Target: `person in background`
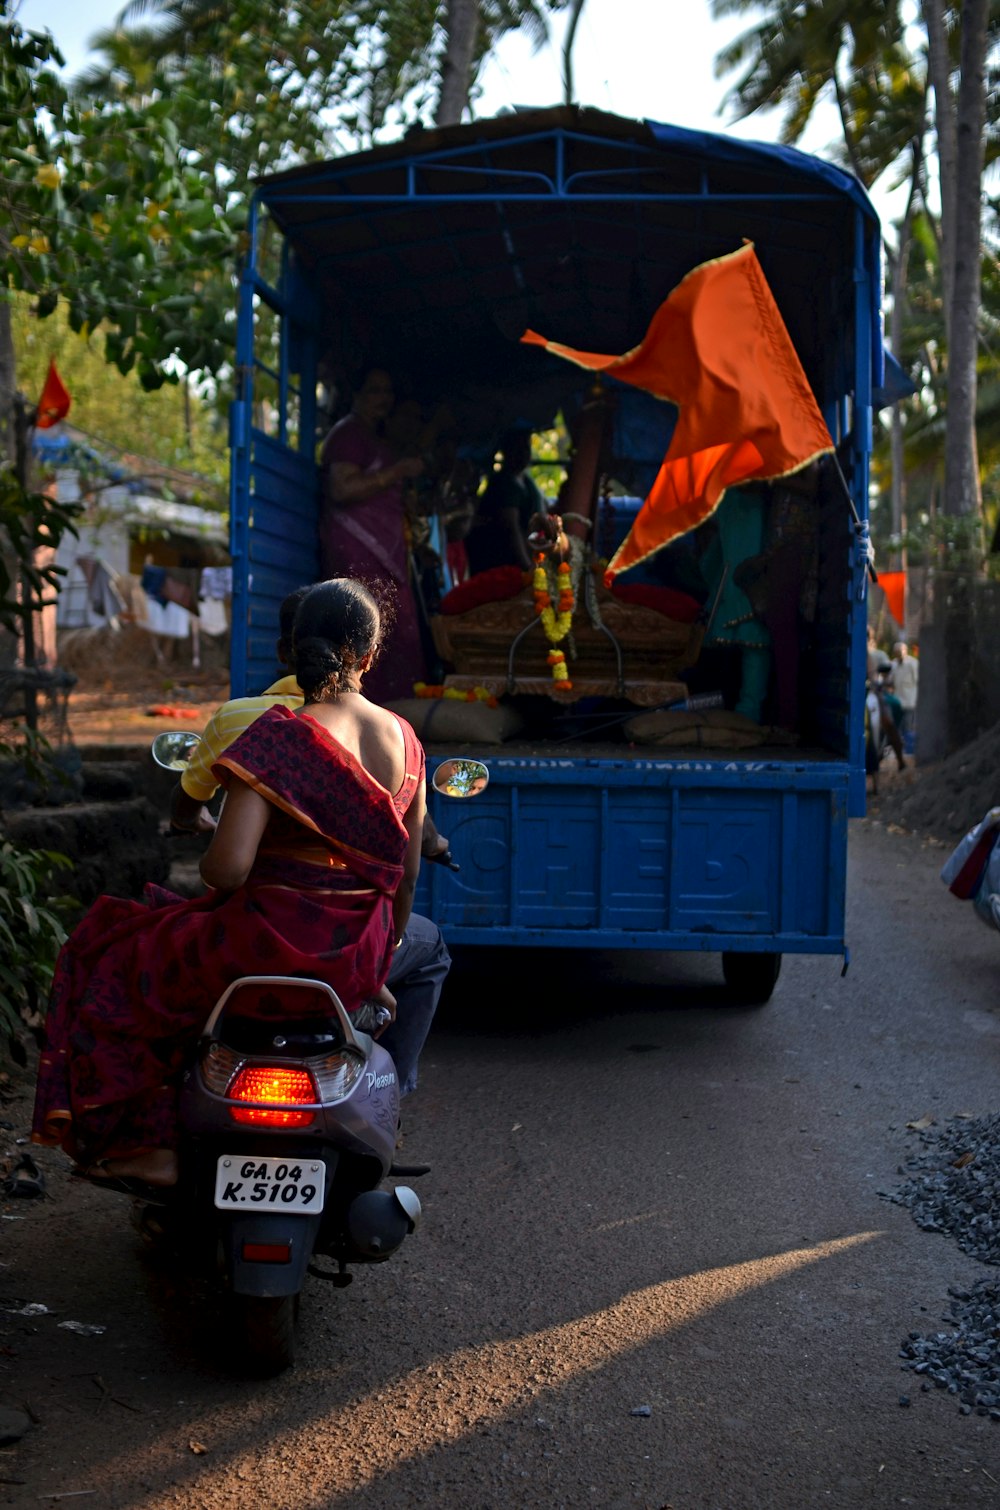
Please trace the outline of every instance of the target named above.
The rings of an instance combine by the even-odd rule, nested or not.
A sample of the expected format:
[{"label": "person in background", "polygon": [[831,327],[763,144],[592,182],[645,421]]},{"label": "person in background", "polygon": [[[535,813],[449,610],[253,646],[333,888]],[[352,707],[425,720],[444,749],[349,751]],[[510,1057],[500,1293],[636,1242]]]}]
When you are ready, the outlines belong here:
[{"label": "person in background", "polygon": [[[220,786],[213,769],[226,749],[262,714],[277,704],[295,710],[302,707],[304,696],[294,673],[293,630],[297,609],[311,589],[305,585],[292,591],[280,604],[277,658],[289,671],[259,696],[234,699],[222,705],[213,715],[174,792],[170,817],[174,828],[197,833],[212,833],[218,822],[209,807]],[[416,1090],[419,1056],[428,1035],[451,963],[440,929],[428,919],[412,912],[398,948],[394,952],[387,983],[397,1002],[396,1019],[379,1037],[396,1064],[401,1097]],[[421,848],[422,858],[440,863],[451,861],[447,838],[438,832],[429,814],[425,814]]]},{"label": "person in background", "polygon": [[477,518],[465,541],[471,573],[475,574],[498,566],[515,565],[528,572],[533,568],[533,557],[528,541],[529,525],[533,515],[547,515],[548,503],[527,470],[531,460],[531,432],[516,429],[505,432],[500,441],[502,460],[500,468],[492,474],[479,501]]},{"label": "person in background", "polygon": [[876,757],[880,758],[883,739],[892,749],[900,772],[906,767],[903,742],[897,721],[897,700],[888,690],[886,680],[892,664],[887,655],[878,646],[874,627],[869,624],[867,632],[867,674],[869,695],[875,698],[877,705],[879,734],[875,743]]},{"label": "person in background", "polygon": [[[279,704],[294,710],[302,706],[303,694],[295,676],[289,669],[259,696],[233,699],[222,705],[211,717],[172,797],[171,822],[175,828],[192,832],[211,833],[218,822],[207,807],[220,787],[212,769],[222,752],[262,713]],[[282,666],[290,669],[294,619],[299,605],[311,588],[303,585],[287,595],[279,607],[279,637],[276,649],[277,659]]]},{"label": "person in background", "polygon": [[873,625],[868,625],[867,630],[867,677],[873,688],[881,675],[887,673],[891,667],[891,660],[878,645],[876,631]]},{"label": "person in background", "polygon": [[919,665],[915,657],[911,656],[906,641],[899,641],[894,645],[891,675],[893,690],[901,708],[900,731],[905,738],[914,736],[916,728],[916,712],[918,697]]},{"label": "person in background", "polygon": [[371,367],[356,388],[350,412],[330,429],[319,455],[324,488],[320,514],[320,566],[325,577],[350,576],[380,586],[395,605],[395,622],[387,633],[385,652],[366,685],[366,696],[379,704],[412,696],[414,683],[427,679],[418,611],[411,584],[404,502],[404,483],[422,474],[425,464],[419,455],[398,457],[384,430],[395,403],[392,379],[384,368]]}]

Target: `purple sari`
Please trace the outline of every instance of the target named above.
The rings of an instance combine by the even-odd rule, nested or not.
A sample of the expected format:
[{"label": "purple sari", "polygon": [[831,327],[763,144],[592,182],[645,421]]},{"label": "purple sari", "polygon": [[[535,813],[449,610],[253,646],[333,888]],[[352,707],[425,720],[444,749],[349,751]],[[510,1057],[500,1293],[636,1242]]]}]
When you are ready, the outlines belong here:
[{"label": "purple sari", "polygon": [[336,503],[330,496],[329,470],[333,463],[351,463],[366,474],[390,468],[396,458],[389,446],[352,413],[335,425],[323,445],[320,462],[325,484],[320,523],[320,558],[323,577],[352,576],[367,582],[377,578],[390,585],[397,615],[376,667],[365,677],[364,694],[378,704],[413,696],[413,684],[426,678],[418,611],[410,583],[402,486],[398,483],[357,503]]}]

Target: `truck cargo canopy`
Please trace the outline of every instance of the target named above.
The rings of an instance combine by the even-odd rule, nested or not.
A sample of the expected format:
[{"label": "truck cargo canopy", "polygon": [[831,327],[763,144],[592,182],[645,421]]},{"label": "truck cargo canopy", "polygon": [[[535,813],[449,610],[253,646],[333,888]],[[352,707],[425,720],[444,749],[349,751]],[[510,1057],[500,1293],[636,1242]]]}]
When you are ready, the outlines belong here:
[{"label": "truck cargo canopy", "polygon": [[820,404],[830,406],[855,386],[843,329],[855,329],[855,279],[867,282],[872,388],[882,383],[878,220],[864,190],[851,174],[796,151],[572,106],[505,115],[459,127],[413,131],[394,144],[269,176],[259,185],[257,202],[285,233],[296,269],[322,292],[324,373],[339,387],[366,361],[387,365],[401,385],[453,401],[465,437],[495,435],[504,423],[547,424],[583,378],[543,352],[518,345],[523,329],[531,326],[564,343],[598,351],[622,351],[640,340],[656,307],[692,268],[751,239]]}]

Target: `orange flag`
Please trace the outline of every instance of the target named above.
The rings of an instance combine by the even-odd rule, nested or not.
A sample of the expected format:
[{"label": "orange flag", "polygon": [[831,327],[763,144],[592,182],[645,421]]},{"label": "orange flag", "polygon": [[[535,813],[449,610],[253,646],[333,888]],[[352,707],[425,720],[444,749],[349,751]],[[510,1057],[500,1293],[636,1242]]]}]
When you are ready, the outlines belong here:
[{"label": "orange flag", "polygon": [[51,359],[45,383],[38,403],[35,421],[36,428],[45,429],[53,426],[68,414],[71,404],[71,398],[58,373],[54,360]]},{"label": "orange flag", "polygon": [[887,606],[892,617],[901,628],[904,624],[905,618],[905,595],[906,575],[905,571],[898,571],[888,572],[880,571],[878,577],[878,585],[884,590]]},{"label": "orange flag", "polygon": [[678,405],[679,417],[661,469],[627,537],[607,568],[605,581],[650,556],[703,521],[716,509],[727,487],[746,480],[771,478],[795,472],[819,455],[834,450],[833,442],[750,242],[734,253],[702,264],[691,271],[659,307],[640,346],[618,357],[578,351],[548,340],[529,330],[521,337],[590,370],[602,371]]}]

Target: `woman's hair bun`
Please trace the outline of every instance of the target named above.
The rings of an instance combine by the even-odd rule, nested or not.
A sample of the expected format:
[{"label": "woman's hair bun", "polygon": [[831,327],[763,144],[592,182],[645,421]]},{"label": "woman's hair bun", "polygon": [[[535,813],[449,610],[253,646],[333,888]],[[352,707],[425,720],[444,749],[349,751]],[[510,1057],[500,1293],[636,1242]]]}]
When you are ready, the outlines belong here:
[{"label": "woman's hair bun", "polygon": [[378,651],[383,621],[378,600],[364,584],[352,578],[334,578],[315,585],[302,600],[294,618],[293,655],[298,682],[310,701],[338,695],[342,689],[355,690],[356,666],[367,657],[367,665],[373,663]]},{"label": "woman's hair bun", "polygon": [[297,679],[304,692],[309,693],[335,687],[344,670],[344,651],[325,638],[317,636],[308,636],[295,642],[295,663]]}]

